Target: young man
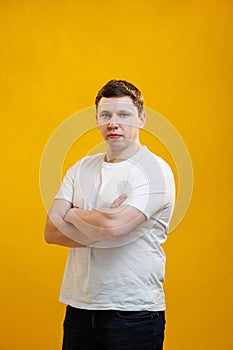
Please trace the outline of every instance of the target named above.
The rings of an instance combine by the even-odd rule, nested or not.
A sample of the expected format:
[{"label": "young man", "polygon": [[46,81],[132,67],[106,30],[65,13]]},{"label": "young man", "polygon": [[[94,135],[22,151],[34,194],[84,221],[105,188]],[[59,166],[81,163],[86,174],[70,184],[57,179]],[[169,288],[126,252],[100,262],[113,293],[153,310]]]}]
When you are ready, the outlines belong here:
[{"label": "young man", "polygon": [[141,146],[139,139],[139,130],[144,126],[146,117],[143,107],[143,98],[140,91],[132,84],[123,80],[110,80],[99,92],[96,98],[96,118],[97,126],[105,142],[106,150],[105,154],[84,157],[69,169],[57,194],[48,215],[45,231],[45,238],[48,243],[71,247],[61,289],[60,301],[67,305],[64,327],[63,350],[84,349],[106,349],[121,350],[126,349],[161,350],[163,345],[165,322],[165,304],[163,288],[165,265],[165,256],[161,245],[166,241],[169,222],[173,211],[175,192],[173,175],[169,166],[159,157],[149,151],[145,146]]}]

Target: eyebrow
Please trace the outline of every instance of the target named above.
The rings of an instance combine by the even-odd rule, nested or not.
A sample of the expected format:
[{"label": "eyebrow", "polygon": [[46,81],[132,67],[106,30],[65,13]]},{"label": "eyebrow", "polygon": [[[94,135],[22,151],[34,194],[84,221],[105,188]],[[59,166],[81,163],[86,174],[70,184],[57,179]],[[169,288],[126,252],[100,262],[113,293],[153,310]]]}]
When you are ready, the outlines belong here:
[{"label": "eyebrow", "polygon": [[110,113],[110,111],[108,110],[101,110],[100,113],[107,113],[105,112]]},{"label": "eyebrow", "polygon": [[[130,113],[133,111],[129,110],[123,109],[116,112],[119,113],[124,113],[122,112],[126,113]],[[99,113],[112,113],[112,111],[108,110],[103,110],[99,111]]]}]

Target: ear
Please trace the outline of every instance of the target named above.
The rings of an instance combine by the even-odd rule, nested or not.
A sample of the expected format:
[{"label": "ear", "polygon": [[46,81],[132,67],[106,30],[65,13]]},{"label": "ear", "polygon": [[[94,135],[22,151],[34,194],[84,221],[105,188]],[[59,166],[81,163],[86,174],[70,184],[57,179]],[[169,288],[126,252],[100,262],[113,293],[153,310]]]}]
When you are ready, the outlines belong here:
[{"label": "ear", "polygon": [[96,113],[95,117],[97,128],[99,125],[99,123],[97,114]]},{"label": "ear", "polygon": [[96,127],[99,131],[100,129],[98,119],[97,114],[95,116],[96,123]]},{"label": "ear", "polygon": [[143,111],[140,116],[139,119],[139,128],[143,128],[145,124],[146,120],[146,113]]}]

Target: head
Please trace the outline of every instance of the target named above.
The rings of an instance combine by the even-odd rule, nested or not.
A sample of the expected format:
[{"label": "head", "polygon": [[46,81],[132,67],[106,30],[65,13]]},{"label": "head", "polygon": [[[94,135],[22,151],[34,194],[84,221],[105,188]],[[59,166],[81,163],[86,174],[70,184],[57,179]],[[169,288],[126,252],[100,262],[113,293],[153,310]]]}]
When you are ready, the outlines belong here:
[{"label": "head", "polygon": [[95,101],[96,105],[96,117],[98,128],[103,138],[106,142],[107,147],[112,149],[119,150],[126,148],[132,148],[139,144],[139,129],[143,127],[145,122],[146,116],[143,110],[143,97],[140,91],[132,84],[123,80],[111,80],[99,91]]},{"label": "head", "polygon": [[132,84],[124,80],[110,80],[109,82],[104,85],[98,93],[95,100],[96,108],[97,111],[100,100],[104,97],[106,98],[115,97],[120,97],[129,96],[132,100],[133,104],[137,107],[139,117],[142,114],[143,110],[143,97],[141,93],[138,88],[137,88]]}]

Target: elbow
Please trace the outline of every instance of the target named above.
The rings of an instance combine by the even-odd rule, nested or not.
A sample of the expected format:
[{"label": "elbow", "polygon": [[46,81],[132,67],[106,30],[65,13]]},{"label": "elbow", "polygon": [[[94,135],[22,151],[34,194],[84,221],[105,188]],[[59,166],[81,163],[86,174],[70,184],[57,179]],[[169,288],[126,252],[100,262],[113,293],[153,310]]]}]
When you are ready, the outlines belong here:
[{"label": "elbow", "polygon": [[89,227],[89,230],[86,230],[85,233],[91,237],[91,238],[96,239],[99,241],[101,241],[112,240],[116,238],[114,232],[113,226],[108,222],[105,221],[105,222],[98,223],[93,226]]},{"label": "elbow", "polygon": [[112,215],[110,215],[105,217],[105,220],[101,220],[97,229],[98,233],[98,236],[102,236],[102,239],[110,241],[116,239],[119,235],[120,228],[118,226],[117,228],[117,223]]},{"label": "elbow", "polygon": [[54,241],[53,236],[51,231],[52,230],[47,227],[45,227],[44,234],[44,239],[47,244],[54,244]]},{"label": "elbow", "polygon": [[44,239],[46,243],[51,244],[53,243],[51,238],[46,229],[44,232]]},{"label": "elbow", "polygon": [[126,228],[128,228],[127,227],[120,224],[114,220],[110,219],[111,220],[106,220],[105,223],[104,228],[98,228],[98,235],[102,235],[103,240],[114,240],[118,238],[122,237],[128,234],[129,233]]},{"label": "elbow", "polygon": [[110,237],[109,239],[115,240],[115,239],[123,237],[128,235],[130,232],[127,231],[122,229],[120,227],[118,228],[113,228],[110,230],[109,231],[109,237]]},{"label": "elbow", "polygon": [[46,243],[50,244],[54,244],[55,242],[55,237],[56,229],[54,225],[48,216],[47,219],[45,226],[44,233],[44,239]]},{"label": "elbow", "polygon": [[106,224],[106,229],[107,235],[109,240],[114,240],[128,235],[133,231],[135,227],[134,222],[133,220],[129,220],[128,222],[125,222],[119,218],[111,217],[105,222]]}]

